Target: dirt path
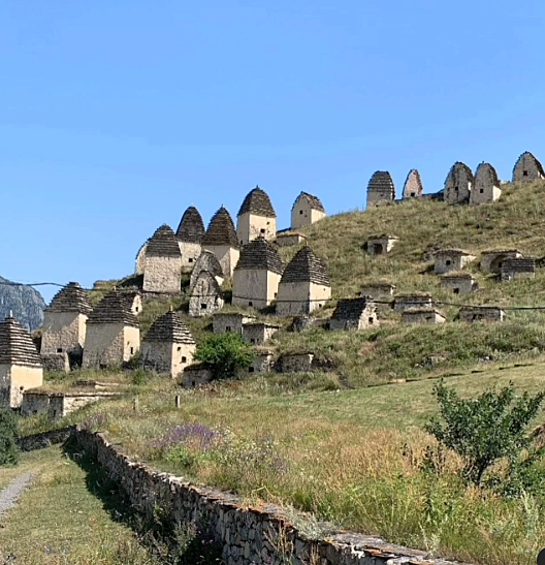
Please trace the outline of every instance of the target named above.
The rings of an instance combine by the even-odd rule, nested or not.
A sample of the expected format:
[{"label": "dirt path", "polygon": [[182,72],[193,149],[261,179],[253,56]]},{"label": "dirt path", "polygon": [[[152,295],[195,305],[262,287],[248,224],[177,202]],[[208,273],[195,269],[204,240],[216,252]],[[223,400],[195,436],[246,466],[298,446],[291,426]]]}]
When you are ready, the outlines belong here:
[{"label": "dirt path", "polygon": [[22,493],[28,486],[34,474],[30,472],[25,472],[13,479],[9,485],[0,492],[0,519],[5,511],[13,507]]}]

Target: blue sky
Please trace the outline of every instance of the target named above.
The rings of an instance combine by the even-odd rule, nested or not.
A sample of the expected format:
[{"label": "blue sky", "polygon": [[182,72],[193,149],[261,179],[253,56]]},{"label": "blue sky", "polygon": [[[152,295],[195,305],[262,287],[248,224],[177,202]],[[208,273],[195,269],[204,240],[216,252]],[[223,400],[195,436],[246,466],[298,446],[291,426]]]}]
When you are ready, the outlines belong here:
[{"label": "blue sky", "polygon": [[[222,203],[235,215],[245,194],[257,183],[271,195],[281,227],[288,227],[290,206],[301,189],[319,195],[329,214],[364,206],[367,181],[376,169],[390,170],[399,192],[410,167],[419,168],[427,192],[439,190],[452,163],[461,159],[473,168],[484,159],[495,165],[502,179],[509,179],[514,160],[526,149],[545,160],[543,125],[545,121],[543,58],[545,43],[545,3],[534,0],[459,1],[417,0],[364,1],[278,0],[271,2],[220,0],[193,2],[157,0],[21,1],[0,3],[0,181],[3,213],[0,223],[0,275],[17,281],[78,281],[87,286],[95,280],[121,277],[132,272],[137,248],[164,221],[175,229],[186,206],[196,204],[206,222]],[[40,289],[48,299],[56,289]]]}]

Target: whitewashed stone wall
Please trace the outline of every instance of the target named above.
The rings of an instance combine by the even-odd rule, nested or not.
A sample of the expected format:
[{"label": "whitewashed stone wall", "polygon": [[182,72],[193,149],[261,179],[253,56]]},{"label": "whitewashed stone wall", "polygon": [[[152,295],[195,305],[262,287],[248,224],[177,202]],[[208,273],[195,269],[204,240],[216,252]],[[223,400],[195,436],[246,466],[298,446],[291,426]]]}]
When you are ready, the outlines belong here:
[{"label": "whitewashed stone wall", "polygon": [[299,198],[292,210],[291,217],[291,229],[297,229],[312,224],[322,219],[326,216],[326,213],[312,208],[309,203],[305,198]]},{"label": "whitewashed stone wall", "polygon": [[213,253],[214,253],[219,262],[226,277],[232,277],[234,269],[239,258],[240,253],[239,249],[236,249],[227,245],[218,246],[214,245],[210,245],[203,248]]},{"label": "whitewashed stone wall", "polygon": [[303,234],[292,232],[288,232],[286,233],[282,233],[277,235],[275,242],[279,247],[283,247],[296,246],[306,242],[307,238]]},{"label": "whitewashed stone wall", "polygon": [[83,348],[85,344],[86,328],[86,324],[87,316],[76,312],[50,312],[46,310],[44,313],[43,331],[42,336],[40,353],[45,355],[58,353],[69,352]]},{"label": "whitewashed stone wall", "polygon": [[116,393],[102,392],[54,393],[49,393],[37,391],[24,392],[21,408],[21,414],[24,416],[30,416],[44,413],[48,414],[51,419],[59,419],[73,412],[86,405],[108,398],[116,396]]},{"label": "whitewashed stone wall", "polygon": [[101,435],[79,430],[72,434],[82,450],[91,456],[128,499],[131,504],[149,518],[154,518],[157,507],[167,510],[166,519],[173,528],[186,524],[196,524],[205,538],[215,542],[221,547],[223,560],[228,565],[283,565],[287,563],[298,565],[396,565],[403,563],[413,565],[455,565],[454,563],[431,557],[425,552],[394,545],[377,538],[333,528],[330,524],[316,524],[328,532],[327,537],[311,536],[298,530],[281,507],[271,504],[264,504],[259,507],[248,506],[241,497],[212,488],[196,486],[180,477],[158,472],[143,464],[132,461],[113,445],[108,443]]},{"label": "whitewashed stone wall", "polygon": [[98,369],[118,366],[130,360],[140,349],[140,335],[139,328],[132,327],[121,324],[90,324],[87,328],[86,346],[84,352],[82,366],[85,369]]},{"label": "whitewashed stone wall", "polygon": [[251,213],[244,213],[237,218],[237,237],[240,245],[242,246],[259,237],[263,237],[267,240],[271,240],[275,238],[277,229],[277,223],[276,218],[259,216]]},{"label": "whitewashed stone wall", "polygon": [[8,365],[2,364],[0,367],[0,401],[5,404],[9,403],[12,408],[18,408],[21,404],[23,400],[23,394],[27,389],[40,387],[43,383],[43,369],[40,367],[36,367],[16,365]]},{"label": "whitewashed stone wall", "polygon": [[146,256],[144,273],[143,290],[146,292],[168,293],[175,294],[181,292],[181,284],[182,262],[181,257],[153,257]]},{"label": "whitewashed stone wall", "polygon": [[200,244],[196,243],[178,241],[179,247],[182,254],[182,265],[181,269],[182,273],[188,273],[192,272],[195,264],[201,253],[202,248]]},{"label": "whitewashed stone wall", "polygon": [[434,272],[437,274],[444,274],[448,272],[462,270],[465,266],[477,258],[473,255],[460,253],[455,251],[451,253],[444,251],[436,253],[435,257]]},{"label": "whitewashed stone wall", "polygon": [[233,293],[232,302],[233,306],[239,306],[245,308],[252,308],[261,309],[271,304],[273,300],[277,297],[279,283],[282,275],[276,273],[264,270],[248,269],[239,269],[234,271],[233,280]]},{"label": "whitewashed stone wall", "polygon": [[323,307],[331,296],[331,288],[326,286],[316,284],[307,282],[290,282],[280,284],[279,286],[276,309],[276,313],[281,316],[293,316],[303,314],[309,314],[314,311]]},{"label": "whitewashed stone wall", "polygon": [[148,342],[144,340],[142,344],[142,361],[144,366],[148,369],[169,375],[172,378],[177,378],[182,372],[185,367],[192,364],[196,345],[194,344],[163,342],[153,341]]},{"label": "whitewashed stone wall", "polygon": [[248,324],[244,324],[242,330],[242,335],[244,340],[254,345],[261,345],[268,341],[277,332],[279,328],[273,325],[269,325],[264,323],[250,323]]}]

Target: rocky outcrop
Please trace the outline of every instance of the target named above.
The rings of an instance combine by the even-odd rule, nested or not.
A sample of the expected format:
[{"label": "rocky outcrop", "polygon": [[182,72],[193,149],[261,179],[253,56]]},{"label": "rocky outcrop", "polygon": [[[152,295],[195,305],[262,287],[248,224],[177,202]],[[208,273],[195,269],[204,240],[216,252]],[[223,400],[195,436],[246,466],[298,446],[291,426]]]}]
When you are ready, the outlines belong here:
[{"label": "rocky outcrop", "polygon": [[46,304],[41,294],[33,288],[29,286],[19,285],[14,285],[8,280],[0,277],[0,320],[6,318],[11,311],[13,315],[23,326],[31,331],[38,329],[43,324],[43,314],[46,307]]}]

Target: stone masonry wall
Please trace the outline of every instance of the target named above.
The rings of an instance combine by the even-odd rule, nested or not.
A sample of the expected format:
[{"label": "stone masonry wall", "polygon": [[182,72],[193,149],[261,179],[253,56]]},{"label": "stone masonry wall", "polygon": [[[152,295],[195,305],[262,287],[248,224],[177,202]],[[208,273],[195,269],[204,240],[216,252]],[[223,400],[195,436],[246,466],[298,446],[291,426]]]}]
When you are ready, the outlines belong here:
[{"label": "stone masonry wall", "polygon": [[286,516],[281,507],[266,503],[258,507],[248,507],[239,496],[211,488],[195,486],[172,475],[156,472],[143,464],[131,461],[99,434],[79,430],[74,433],[74,438],[82,449],[95,458],[103,469],[129,499],[132,505],[148,518],[153,518],[156,507],[163,508],[173,528],[188,523],[196,523],[209,539],[213,540],[221,546],[225,565],[280,565],[288,561],[294,565],[396,565],[402,563],[409,565],[452,565],[452,562],[429,558],[422,552],[389,544],[378,538],[327,528],[327,537],[311,539],[297,529]]},{"label": "stone masonry wall", "polygon": [[69,352],[83,347],[85,343],[86,325],[87,316],[76,312],[51,312],[45,311],[44,316],[43,329],[41,345],[41,354],[54,354],[62,352]]},{"label": "stone masonry wall", "polygon": [[181,292],[182,257],[148,257],[147,255],[145,262],[143,289],[146,292],[169,293],[177,294]]}]

